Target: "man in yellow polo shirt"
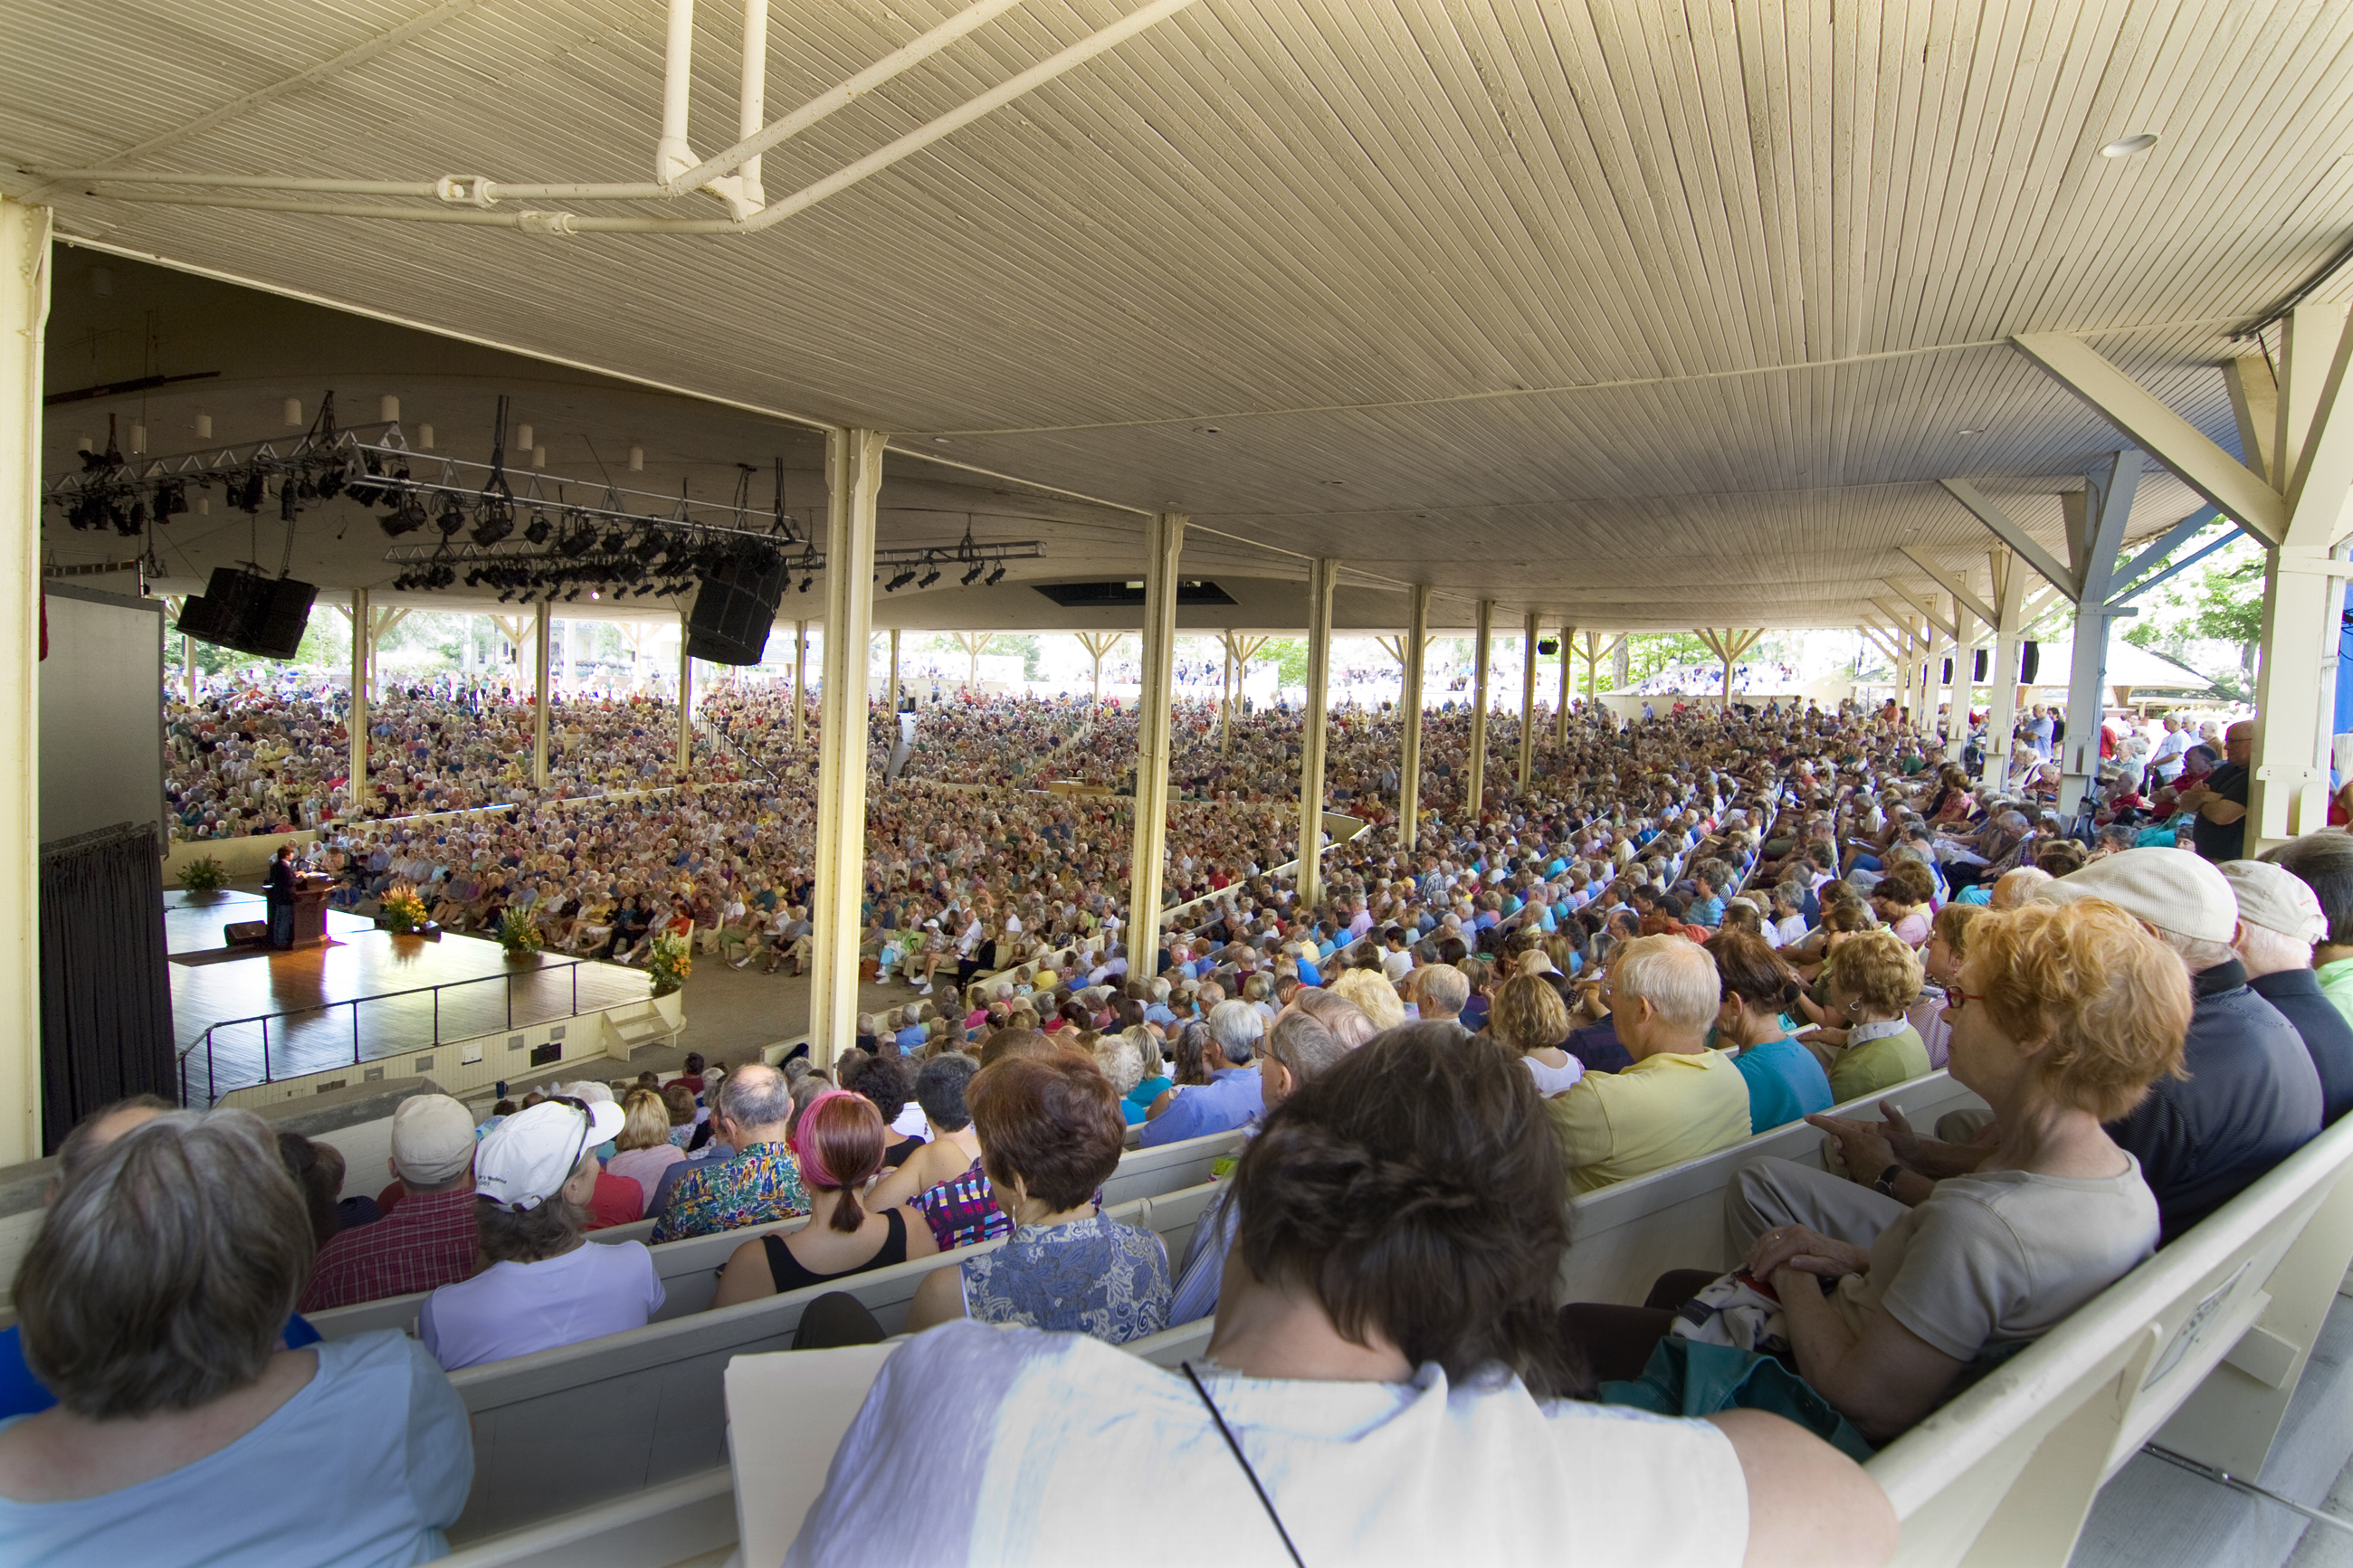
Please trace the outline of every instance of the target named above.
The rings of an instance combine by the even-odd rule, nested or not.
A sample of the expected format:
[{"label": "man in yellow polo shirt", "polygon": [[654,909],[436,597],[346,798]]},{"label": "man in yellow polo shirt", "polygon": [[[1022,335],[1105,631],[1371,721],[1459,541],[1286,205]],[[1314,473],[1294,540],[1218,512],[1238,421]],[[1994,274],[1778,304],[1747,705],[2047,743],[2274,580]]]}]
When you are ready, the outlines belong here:
[{"label": "man in yellow polo shirt", "polygon": [[1751,1134],[1747,1082],[1728,1055],[1708,1048],[1707,1035],[1717,1016],[1721,986],[1714,962],[1705,950],[1681,935],[1651,935],[1622,944],[1609,967],[1616,1037],[1635,1061],[1618,1073],[1589,1072],[1572,1088],[1546,1103],[1570,1167],[1571,1194],[1586,1193],[1742,1142]]}]

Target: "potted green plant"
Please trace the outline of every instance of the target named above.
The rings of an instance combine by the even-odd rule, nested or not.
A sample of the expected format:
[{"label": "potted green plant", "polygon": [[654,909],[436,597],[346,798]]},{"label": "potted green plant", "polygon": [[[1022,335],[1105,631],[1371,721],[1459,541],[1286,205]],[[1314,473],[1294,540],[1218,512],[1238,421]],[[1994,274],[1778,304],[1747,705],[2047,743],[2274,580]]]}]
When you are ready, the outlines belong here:
[{"label": "potted green plant", "polygon": [[653,995],[668,995],[681,989],[691,968],[690,943],[684,935],[664,931],[654,939],[648,961],[648,971],[653,982]]},{"label": "potted green plant", "polygon": [[511,909],[501,911],[496,933],[497,939],[509,961],[519,961],[539,953],[543,944],[541,935],[534,922],[522,911]]},{"label": "potted green plant", "polygon": [[229,879],[227,870],[216,857],[206,856],[185,862],[177,874],[178,885],[184,892],[199,897],[216,895],[226,887]]}]

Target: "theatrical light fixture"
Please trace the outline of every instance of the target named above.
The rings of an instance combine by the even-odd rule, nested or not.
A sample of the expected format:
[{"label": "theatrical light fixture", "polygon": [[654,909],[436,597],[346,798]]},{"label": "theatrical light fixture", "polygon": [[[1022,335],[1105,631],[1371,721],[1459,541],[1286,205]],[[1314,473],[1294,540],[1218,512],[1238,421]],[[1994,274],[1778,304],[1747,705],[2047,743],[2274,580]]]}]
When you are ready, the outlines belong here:
[{"label": "theatrical light fixture", "polygon": [[454,535],[466,526],[469,518],[463,504],[455,495],[444,497],[442,511],[434,519],[435,526],[446,536]]},{"label": "theatrical light fixture", "polygon": [[938,582],[942,574],[937,565],[933,565],[917,580],[916,586],[923,588],[929,588]]},{"label": "theatrical light fixture", "polygon": [[885,585],[885,592],[893,592],[913,581],[916,574],[911,566],[902,570],[888,581]]},{"label": "theatrical light fixture", "polygon": [[979,578],[986,568],[984,563],[976,563],[961,577],[962,585],[968,586],[973,585]]},{"label": "theatrical light fixture", "polygon": [[422,498],[411,490],[399,496],[392,511],[386,513],[379,521],[386,536],[396,538],[423,528],[429,520]]},{"label": "theatrical light fixture", "polygon": [[984,580],[985,585],[994,586],[1003,579],[1007,574],[1007,565],[1001,560]]},{"label": "theatrical light fixture", "polygon": [[543,544],[553,532],[553,525],[543,511],[534,509],[524,531],[524,538],[533,545]]},{"label": "theatrical light fixture", "polygon": [[512,508],[493,509],[485,507],[478,518],[470,534],[477,544],[486,547],[496,544],[512,534],[514,527]]}]

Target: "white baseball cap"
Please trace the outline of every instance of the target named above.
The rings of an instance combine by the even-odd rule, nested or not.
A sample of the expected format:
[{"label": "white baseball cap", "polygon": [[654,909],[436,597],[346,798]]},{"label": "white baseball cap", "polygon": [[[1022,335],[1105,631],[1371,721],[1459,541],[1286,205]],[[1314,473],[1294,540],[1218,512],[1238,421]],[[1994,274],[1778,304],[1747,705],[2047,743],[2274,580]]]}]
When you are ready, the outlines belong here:
[{"label": "white baseball cap", "polygon": [[2155,847],[2126,849],[2094,861],[2063,878],[2038,885],[2031,895],[2039,900],[2063,904],[2091,898],[2113,902],[2147,925],[2185,938],[2228,944],[2234,937],[2241,910],[2232,884],[2216,867],[2200,858],[2176,849]]},{"label": "white baseball cap", "polygon": [[465,1169],[475,1152],[474,1121],[470,1113],[454,1098],[440,1094],[419,1094],[403,1100],[394,1113],[390,1153],[403,1179],[434,1186],[450,1181]]},{"label": "white baseball cap", "polygon": [[2328,921],[2312,888],[2284,868],[2266,862],[2238,860],[2220,864],[2219,869],[2236,893],[2240,920],[2309,943],[2319,943],[2328,938]]},{"label": "white baseball cap", "polygon": [[619,1107],[607,1100],[577,1105],[553,1099],[526,1109],[504,1120],[483,1138],[475,1154],[476,1194],[517,1213],[528,1211],[559,1192],[589,1152],[617,1136],[627,1121]]}]

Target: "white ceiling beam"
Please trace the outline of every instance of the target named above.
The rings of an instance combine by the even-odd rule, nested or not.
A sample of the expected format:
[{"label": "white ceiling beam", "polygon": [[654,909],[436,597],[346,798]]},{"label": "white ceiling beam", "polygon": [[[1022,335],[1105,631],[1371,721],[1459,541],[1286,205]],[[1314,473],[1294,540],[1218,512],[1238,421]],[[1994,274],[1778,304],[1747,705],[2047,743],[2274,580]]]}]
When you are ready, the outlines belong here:
[{"label": "white ceiling beam", "polygon": [[2080,579],[2065,566],[2061,565],[2050,552],[2002,509],[1964,479],[1941,479],[1942,487],[2017,554],[2052,584],[2073,598],[2080,594]]},{"label": "white ceiling beam", "polygon": [[2276,543],[2284,537],[2287,513],[2281,494],[2083,341],[2064,332],[2044,332],[2015,335],[2010,342],[2045,371],[2201,496],[2263,540]]},{"label": "white ceiling beam", "polygon": [[1916,593],[1905,584],[1891,578],[1884,580],[1887,585],[1913,605],[1925,618],[1934,630],[1949,637],[1958,637],[1955,620],[1944,616],[1934,605],[1932,600]]},{"label": "white ceiling beam", "polygon": [[1966,609],[1990,627],[1997,624],[1999,617],[1989,605],[1968,587],[1962,574],[1949,571],[1925,554],[1907,545],[1898,547],[1902,552],[1955,598],[1959,606]]}]

